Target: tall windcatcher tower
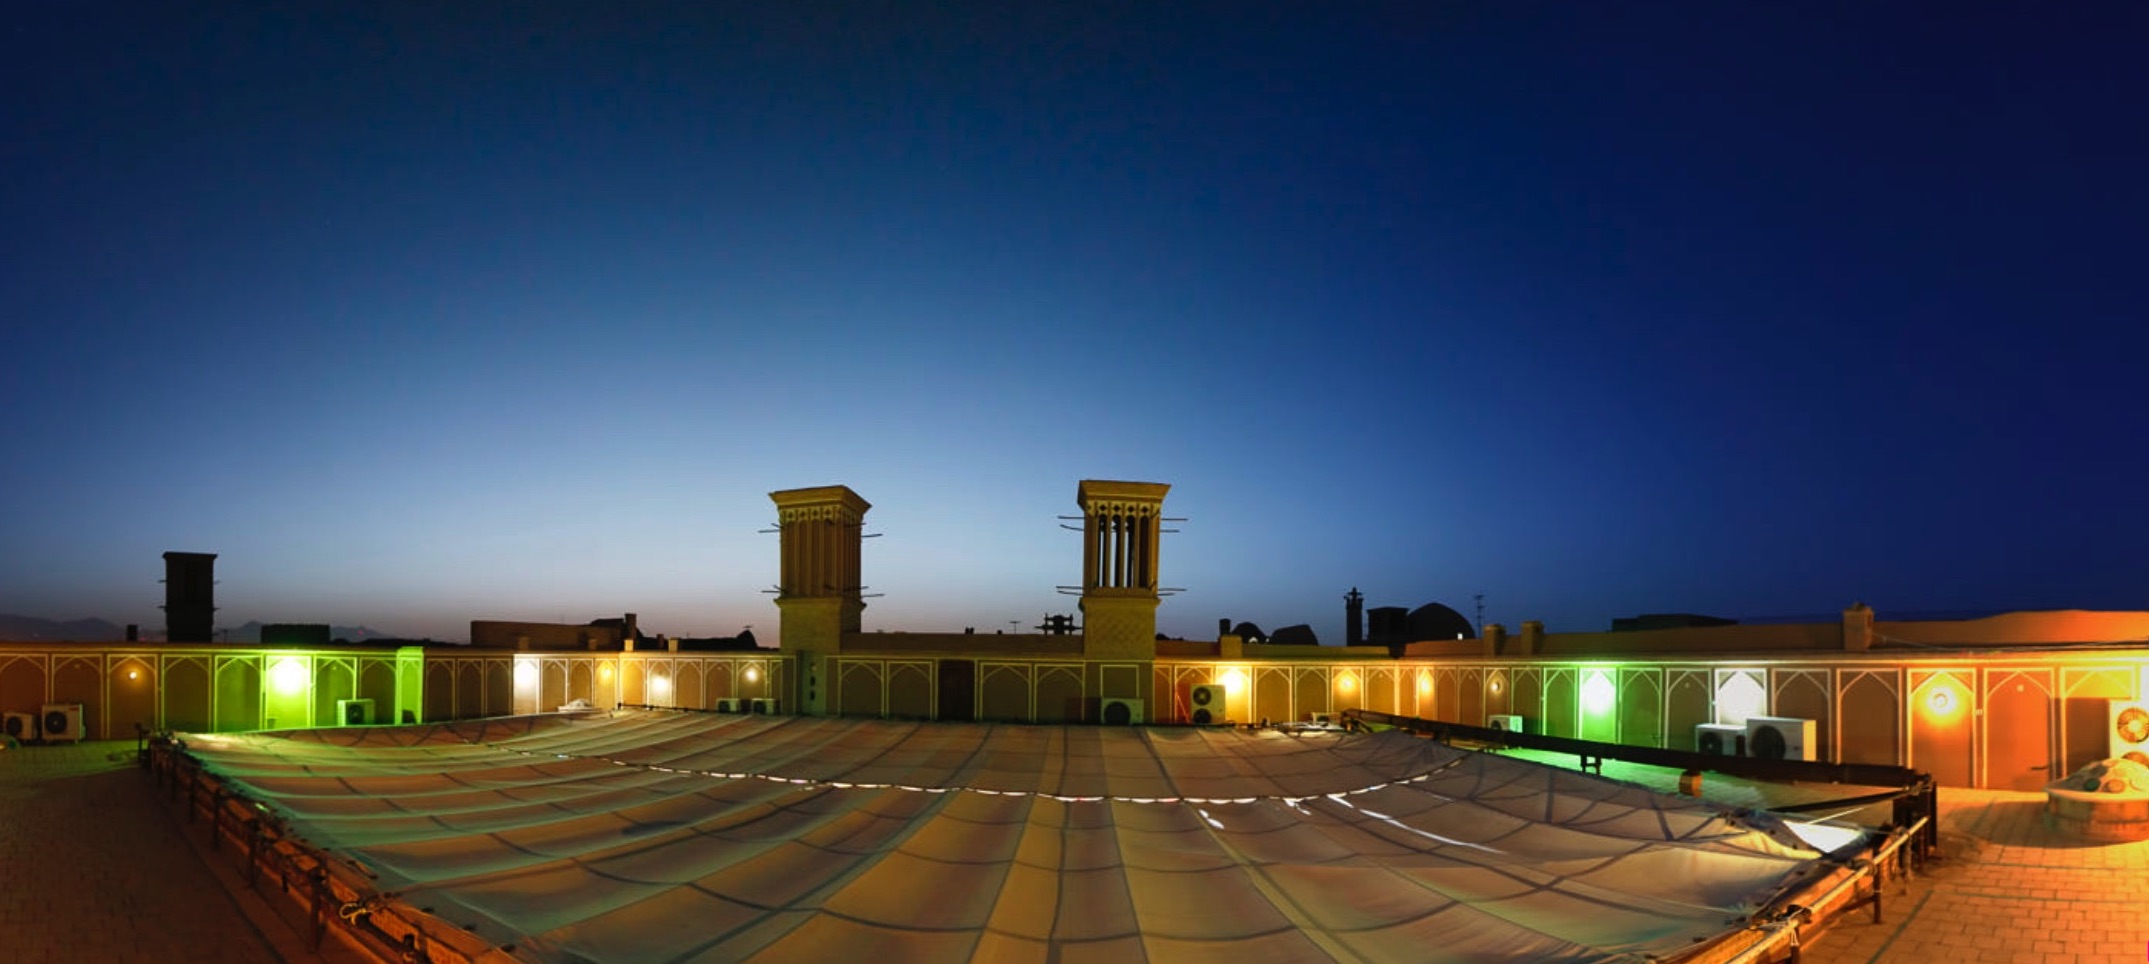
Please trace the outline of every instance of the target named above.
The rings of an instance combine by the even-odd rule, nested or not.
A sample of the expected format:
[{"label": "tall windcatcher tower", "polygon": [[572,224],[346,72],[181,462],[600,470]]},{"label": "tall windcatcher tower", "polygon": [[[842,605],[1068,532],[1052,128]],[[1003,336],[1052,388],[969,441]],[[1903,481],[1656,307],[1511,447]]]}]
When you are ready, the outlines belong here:
[{"label": "tall windcatcher tower", "polygon": [[167,552],[162,555],[166,563],[166,601],[164,605],[168,642],[212,642],[215,606],[213,565],[217,555],[211,553]]},{"label": "tall windcatcher tower", "polygon": [[780,538],[780,577],[776,600],[780,613],[781,648],[796,659],[791,700],[799,713],[822,715],[825,703],[826,657],[840,651],[843,635],[860,632],[863,603],[860,553],[864,515],[872,506],[845,485],[775,491],[769,495],[777,507]]},{"label": "tall windcatcher tower", "polygon": [[1084,655],[1090,658],[1150,660],[1155,656],[1156,610],[1159,603],[1158,556],[1162,504],[1170,485],[1159,483],[1089,480],[1078,483],[1077,500],[1084,517],[1084,555],[1081,603],[1084,614]]}]

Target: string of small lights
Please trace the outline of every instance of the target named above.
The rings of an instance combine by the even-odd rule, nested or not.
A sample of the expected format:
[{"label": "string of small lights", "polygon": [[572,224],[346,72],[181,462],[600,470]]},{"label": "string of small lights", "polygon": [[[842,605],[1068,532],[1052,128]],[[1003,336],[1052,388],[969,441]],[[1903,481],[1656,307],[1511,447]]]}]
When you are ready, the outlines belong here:
[{"label": "string of small lights", "polygon": [[778,784],[844,790],[892,790],[930,794],[968,793],[986,796],[1027,797],[1069,803],[1188,804],[1196,805],[1253,804],[1275,801],[1293,807],[1319,799],[1341,799],[1424,782],[1464,761],[1461,756],[1422,773],[1345,790],[1301,795],[1259,795],[1235,797],[1075,795],[1021,790],[1005,790],[976,787],[936,787],[891,783],[846,781],[786,776],[748,771],[727,771],[673,767],[628,761],[595,754],[587,755],[528,750],[491,743],[472,743],[518,756],[574,761],[591,761],[644,771],[739,781],[756,780]]}]

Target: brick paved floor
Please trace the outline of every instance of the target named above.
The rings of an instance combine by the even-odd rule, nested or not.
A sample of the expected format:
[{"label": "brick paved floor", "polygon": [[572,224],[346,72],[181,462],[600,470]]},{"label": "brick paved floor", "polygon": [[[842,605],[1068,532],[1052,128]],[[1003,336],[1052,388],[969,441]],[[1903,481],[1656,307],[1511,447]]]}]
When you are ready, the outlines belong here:
[{"label": "brick paved floor", "polygon": [[2149,952],[2149,841],[2100,845],[2073,838],[2044,826],[2042,793],[1941,790],[1942,859],[1912,885],[1906,899],[1890,888],[1883,923],[1873,925],[1867,913],[1841,918],[1805,946],[1805,961],[1822,963],[1955,961],[2055,964],[2140,964]]},{"label": "brick paved floor", "polygon": [[[0,750],[0,877],[0,961],[24,964],[94,961],[265,964],[319,960],[256,899],[234,893],[183,835],[175,807],[156,795],[153,780],[131,762],[135,746],[131,741]],[[221,872],[236,881],[235,868]]]}]

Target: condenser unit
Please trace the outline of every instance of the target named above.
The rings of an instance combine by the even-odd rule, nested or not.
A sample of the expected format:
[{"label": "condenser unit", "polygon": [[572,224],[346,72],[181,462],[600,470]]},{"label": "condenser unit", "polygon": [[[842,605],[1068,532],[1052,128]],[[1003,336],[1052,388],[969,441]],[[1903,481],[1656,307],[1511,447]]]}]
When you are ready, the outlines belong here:
[{"label": "condenser unit", "polygon": [[18,741],[33,741],[38,735],[38,714],[25,712],[6,712],[4,718],[4,731],[7,736]]},{"label": "condenser unit", "polygon": [[1229,722],[1227,710],[1228,688],[1214,683],[1191,686],[1189,698],[1190,704],[1190,721],[1196,725],[1209,725]]},{"label": "condenser unit", "polygon": [[1103,698],[1100,704],[1100,719],[1103,724],[1123,726],[1140,725],[1145,722],[1144,701],[1139,699],[1119,698]]},{"label": "condenser unit", "polygon": [[40,719],[41,738],[47,742],[79,741],[85,738],[85,706],[81,702],[44,704]]},{"label": "condenser unit", "polygon": [[741,713],[746,711],[746,701],[740,698],[719,698],[716,702],[716,711],[720,713]]},{"label": "condenser unit", "polygon": [[774,698],[753,698],[750,703],[750,712],[756,714],[777,714],[779,710],[779,700]]},{"label": "condenser unit", "polygon": [[1520,733],[1525,732],[1525,720],[1523,716],[1512,714],[1489,714],[1486,719],[1486,727],[1507,732]]},{"label": "condenser unit", "polygon": [[369,698],[364,699],[342,699],[337,701],[337,718],[342,726],[368,726],[374,722],[374,701]]},{"label": "condenser unit", "polygon": [[1816,759],[1817,743],[1817,725],[1815,721],[1806,719],[1754,716],[1747,719],[1745,726],[1747,756],[1758,759],[1811,761]]},{"label": "condenser unit", "polygon": [[2112,701],[2110,705],[2109,756],[2115,758],[2131,758],[2149,765],[2149,703],[2130,701]]},{"label": "condenser unit", "polygon": [[1745,756],[1746,728],[1740,725],[1706,723],[1695,726],[1695,751],[1706,755],[1735,756]]}]

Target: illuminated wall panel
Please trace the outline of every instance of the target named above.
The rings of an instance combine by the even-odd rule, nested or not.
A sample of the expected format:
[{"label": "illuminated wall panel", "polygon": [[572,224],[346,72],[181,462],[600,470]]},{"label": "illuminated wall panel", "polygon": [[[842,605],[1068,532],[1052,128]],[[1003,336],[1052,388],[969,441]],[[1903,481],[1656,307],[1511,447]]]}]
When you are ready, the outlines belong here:
[{"label": "illuminated wall panel", "polygon": [[1254,719],[1265,718],[1275,722],[1288,722],[1295,718],[1292,708],[1291,673],[1290,668],[1258,667],[1253,670],[1253,689]]},{"label": "illuminated wall panel", "polygon": [[1941,785],[1965,787],[1974,785],[1975,688],[1973,683],[1974,671],[1966,668],[1957,670],[1913,670],[1910,674],[1909,712],[1911,716],[1909,766],[1931,773]]},{"label": "illuminated wall panel", "polygon": [[1314,712],[1328,712],[1332,711],[1327,674],[1324,670],[1314,668],[1294,668],[1293,688],[1296,718],[1301,721],[1308,719]]},{"label": "illuminated wall panel", "polygon": [[220,658],[216,659],[214,690],[214,726],[219,731],[253,730],[261,727],[262,711],[260,672],[253,657]]},{"label": "illuminated wall panel", "polygon": [[[921,661],[889,662],[885,670],[888,715],[896,718],[926,720],[935,718],[938,713],[936,678],[937,664]],[[765,678],[749,681],[751,686],[759,686],[766,683]],[[762,671],[755,669],[757,677]]]},{"label": "illuminated wall panel", "polygon": [[1082,665],[1040,665],[1036,671],[1035,683],[1036,721],[1042,723],[1078,722],[1084,719],[1086,691]]},{"label": "illuminated wall panel", "polygon": [[164,689],[161,695],[164,728],[179,732],[202,732],[212,729],[212,688],[208,657],[184,657],[165,660]]},{"label": "illuminated wall panel", "polygon": [[1838,671],[1837,719],[1840,728],[1838,752],[1841,762],[1899,765],[1904,762],[1902,728],[1906,711],[1901,695],[1901,675],[1899,670],[1890,668],[1877,671]]},{"label": "illuminated wall panel", "polygon": [[1525,717],[1534,732],[1545,732],[1545,715],[1543,703],[1543,673],[1541,669],[1532,667],[1514,669],[1508,674],[1513,693],[1513,701],[1511,713]]},{"label": "illuminated wall panel", "polygon": [[1779,669],[1771,672],[1772,716],[1816,720],[1816,759],[1834,761],[1834,726],[1831,706],[1829,676],[1827,670]]},{"label": "illuminated wall panel", "polygon": [[1470,726],[1484,726],[1486,721],[1485,686],[1483,671],[1470,667],[1459,674],[1458,687],[1460,693],[1459,722]]},{"label": "illuminated wall panel", "polygon": [[1554,668],[1545,670],[1543,680],[1543,733],[1564,737],[1578,737],[1578,681],[1572,668]]},{"label": "illuminated wall panel", "polygon": [[1714,721],[1710,673],[1706,670],[1677,669],[1668,671],[1664,719],[1665,746],[1675,749],[1693,749],[1695,729],[1698,725]]},{"label": "illuminated wall panel", "polygon": [[[336,709],[338,701],[357,698],[358,687],[355,671],[355,658],[319,657],[314,660],[314,674],[312,694],[312,717],[318,725],[327,726],[342,725]],[[385,712],[385,708],[376,707],[378,711]]]},{"label": "illuminated wall panel", "polygon": [[835,698],[830,701],[839,714],[847,716],[882,716],[885,712],[883,666],[876,661],[841,659],[831,660],[833,667]]},{"label": "illuminated wall panel", "polygon": [[0,655],[0,710],[18,712],[38,712],[46,700],[47,687],[46,658],[42,656],[32,657]]},{"label": "illuminated wall panel", "polygon": [[1666,735],[1663,729],[1663,695],[1660,670],[1623,668],[1618,675],[1619,686],[1618,703],[1619,708],[1618,743],[1637,746],[1666,746]]},{"label": "illuminated wall panel", "polygon": [[2059,775],[2069,774],[2089,763],[2106,757],[2109,752],[2109,701],[2138,699],[2137,670],[2129,665],[2066,668],[2062,674],[2064,699],[2062,705],[2063,756]]},{"label": "illuminated wall panel", "polygon": [[2051,773],[2054,756],[2052,673],[2044,668],[2015,671],[1987,670],[1983,720],[1987,725],[1985,736],[1985,776],[1981,785],[1992,789],[2039,790],[2058,774]]},{"label": "illuminated wall panel", "polygon": [[104,721],[104,739],[127,739],[136,736],[135,724],[139,724],[146,730],[158,729],[160,725],[157,703],[159,676],[152,658],[114,660],[109,677],[109,708]]},{"label": "illuminated wall panel", "polygon": [[1620,700],[1616,668],[1589,668],[1578,671],[1575,677],[1577,688],[1577,735],[1583,739],[1599,742],[1618,742],[1620,733],[1618,712]]}]

